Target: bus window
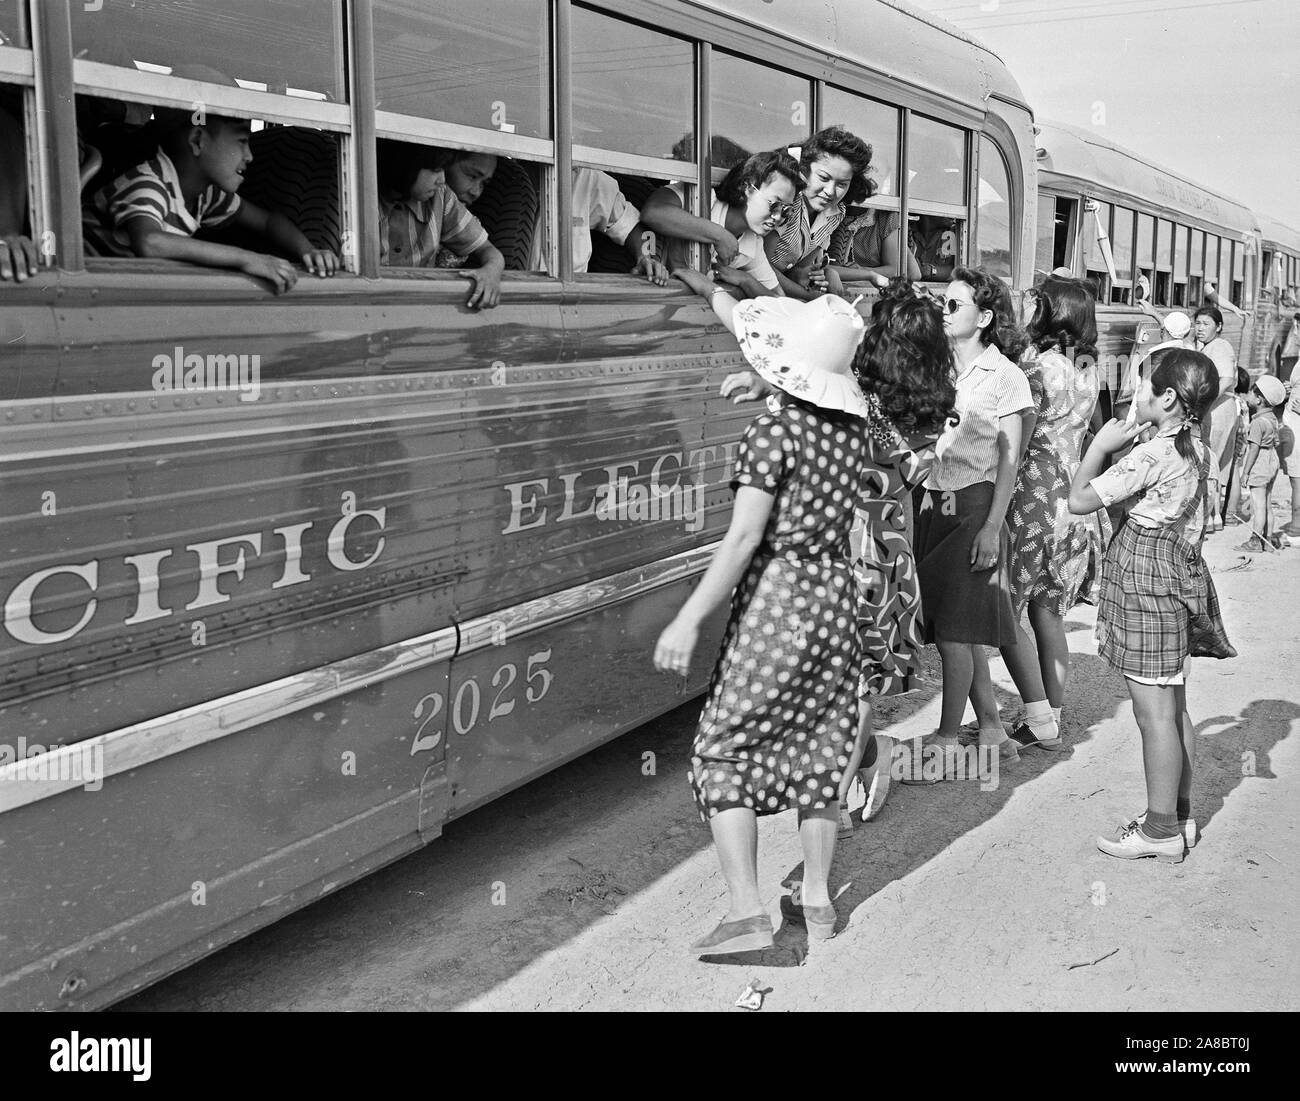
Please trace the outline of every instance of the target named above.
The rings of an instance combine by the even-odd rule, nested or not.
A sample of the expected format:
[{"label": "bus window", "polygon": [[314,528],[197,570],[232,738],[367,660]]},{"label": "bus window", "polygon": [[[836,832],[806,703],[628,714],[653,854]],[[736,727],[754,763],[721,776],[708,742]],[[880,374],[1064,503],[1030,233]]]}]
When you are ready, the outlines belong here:
[{"label": "bus window", "polygon": [[1135,213],[1127,208],[1115,206],[1110,236],[1115,272],[1115,279],[1110,292],[1110,304],[1132,304],[1133,274],[1133,238],[1135,226]]},{"label": "bus window", "polygon": [[909,245],[919,264],[922,280],[945,281],[965,258],[966,134],[962,130],[919,115],[910,118],[907,162],[909,221]]},{"label": "bus window", "polygon": [[1171,257],[1171,264],[1173,275],[1173,284],[1170,304],[1175,307],[1187,307],[1187,271],[1190,231],[1187,227],[1175,224],[1173,228],[1173,241]]},{"label": "bus window", "polygon": [[1057,214],[1056,200],[1054,196],[1040,193],[1037,209],[1037,218],[1034,265],[1036,274],[1048,274],[1056,266],[1054,262],[1055,250]]},{"label": "bus window", "polygon": [[[0,233],[7,255],[0,257],[0,280],[8,281],[20,275],[24,279],[34,271],[37,261],[34,232],[28,212],[29,198],[28,151],[26,138],[24,90],[20,85],[0,83]],[[0,4],[0,47],[9,47],[15,52],[28,49],[28,42],[24,22],[25,4]]]},{"label": "bus window", "polygon": [[1244,305],[1245,293],[1246,265],[1246,245],[1242,242],[1235,242],[1233,246],[1233,253],[1231,279],[1231,303],[1240,307]]},{"label": "bus window", "polygon": [[0,4],[0,46],[23,48],[29,48],[29,43],[24,22],[25,4]]},{"label": "bus window", "polygon": [[1174,223],[1161,218],[1156,225],[1156,283],[1151,289],[1157,306],[1167,306],[1171,303],[1169,297],[1172,292],[1174,261]]},{"label": "bus window", "polygon": [[1107,259],[1103,239],[1109,241],[1110,204],[1090,199],[1085,212],[1084,245],[1084,269],[1086,278],[1094,284],[1099,302],[1109,302],[1110,277],[1109,272],[1110,264]]},{"label": "bus window", "polygon": [[694,103],[694,49],[692,43],[575,6],[572,23],[572,56],[573,144],[660,159],[693,161]]},{"label": "bus window", "polygon": [[523,136],[545,138],[551,135],[548,4],[541,0],[476,0],[468,4],[429,4],[414,0],[376,0],[374,7],[374,59],[377,107],[383,111]]},{"label": "bus window", "polygon": [[725,137],[733,147],[728,163],[712,162],[714,182],[719,182],[724,171],[753,153],[798,144],[812,134],[811,83],[807,79],[715,49],[711,56],[710,83],[711,122],[715,137]]},{"label": "bus window", "polygon": [[1221,239],[1219,256],[1218,271],[1216,282],[1216,289],[1226,303],[1231,301],[1233,270],[1232,252],[1233,242],[1225,238]]},{"label": "bus window", "polygon": [[501,253],[507,270],[527,270],[541,260],[535,249],[535,232],[541,204],[539,166],[500,155],[380,139],[377,149],[382,265],[395,268],[417,268],[430,271],[476,267],[485,240]]},{"label": "bus window", "polygon": [[[346,99],[342,42],[342,0],[293,0],[269,5],[261,0],[173,0],[167,3],[138,4],[112,0],[94,6],[80,3],[71,5],[74,54],[78,59],[145,73],[166,74],[177,66],[205,66],[239,82],[241,88],[343,103]],[[127,88],[136,82],[96,73],[103,83]]]},{"label": "bus window", "polygon": [[1147,301],[1152,301],[1155,285],[1155,218],[1146,214],[1138,214],[1137,221],[1135,248],[1136,279]]},{"label": "bus window", "polygon": [[1204,260],[1206,232],[1192,229],[1190,242],[1188,290],[1187,306],[1191,308],[1200,307],[1202,294],[1202,285],[1205,268]]},{"label": "bus window", "polygon": [[1260,296],[1270,296],[1275,286],[1275,274],[1273,270],[1274,265],[1273,261],[1274,253],[1266,248],[1262,251]]},{"label": "bus window", "polygon": [[1013,278],[1010,186],[1007,168],[1000,150],[987,136],[981,136],[978,189],[978,238],[975,262],[991,273],[1009,282]]},{"label": "bus window", "polygon": [[[1218,235],[1207,233],[1203,273],[1202,296],[1203,300],[1206,284],[1218,283],[1219,261],[1219,250],[1220,240]],[[1197,305],[1202,301],[1198,299]]]},{"label": "bus window", "polygon": [[899,113],[897,108],[827,85],[822,100],[822,126],[842,125],[872,146],[871,178],[877,186],[870,205],[898,209],[898,191],[896,175],[899,135]]}]

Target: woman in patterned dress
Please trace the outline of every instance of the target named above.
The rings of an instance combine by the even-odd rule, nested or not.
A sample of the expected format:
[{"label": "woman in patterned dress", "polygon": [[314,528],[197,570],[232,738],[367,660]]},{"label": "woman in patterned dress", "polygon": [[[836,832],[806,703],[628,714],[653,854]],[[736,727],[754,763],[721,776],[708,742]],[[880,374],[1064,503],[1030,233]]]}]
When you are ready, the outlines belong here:
[{"label": "woman in patterned dress", "polygon": [[783,900],[783,912],[806,925],[811,939],[833,937],[836,918],[827,883],[836,836],[840,784],[854,751],[860,647],[855,616],[855,581],[847,553],[853,503],[860,479],[867,406],[850,367],[865,326],[859,314],[840,298],[828,295],[811,303],[768,297],[737,304],[698,272],[680,271],[679,278],[710,299],[720,319],[735,332],[749,365],[780,392],[746,430],[736,461],[732,523],[701,583],[660,637],[653,657],[656,669],[686,674],[702,621],[733,591],[730,618],[694,741],[692,784],[701,816],[709,823],[730,897],[729,911],[717,928],[690,947],[693,955],[717,955],[766,948],[773,943],[773,927],[760,898],[757,880],[757,817],[797,808],[805,866],[799,901]]},{"label": "woman in patterned dress", "polygon": [[[1063,617],[1082,598],[1087,598],[1112,531],[1105,511],[1073,517],[1068,508],[1070,484],[1080,460],[1082,444],[1098,402],[1100,383],[1096,355],[1095,300],[1080,279],[1051,277],[1025,295],[1026,325],[1030,343],[1021,364],[1030,384],[1035,407],[1026,417],[1029,442],[1021,463],[1009,513],[1011,533],[1011,591],[1016,620],[1017,643],[1000,651],[1023,699],[1034,699],[1044,691],[1059,729],[1069,666],[1069,654]],[[1040,742],[1022,723],[1010,735],[1022,748]],[[1019,622],[1026,605],[1034,636],[1032,642]]]},{"label": "woman in patterned dress", "polygon": [[859,685],[858,761],[846,776],[841,794],[841,836],[852,832],[853,821],[847,814],[848,789],[856,772],[866,792],[861,821],[869,821],[883,807],[889,788],[893,739],[873,733],[872,697],[909,692],[923,644],[920,589],[910,540],[908,510],[911,490],[924,479],[934,461],[934,445],[955,404],[953,354],[944,328],[942,311],[932,299],[917,297],[906,279],[893,279],[873,308],[872,319],[853,365],[870,407],[867,456],[855,516],[851,545],[858,586],[858,620],[863,646],[863,667]]}]

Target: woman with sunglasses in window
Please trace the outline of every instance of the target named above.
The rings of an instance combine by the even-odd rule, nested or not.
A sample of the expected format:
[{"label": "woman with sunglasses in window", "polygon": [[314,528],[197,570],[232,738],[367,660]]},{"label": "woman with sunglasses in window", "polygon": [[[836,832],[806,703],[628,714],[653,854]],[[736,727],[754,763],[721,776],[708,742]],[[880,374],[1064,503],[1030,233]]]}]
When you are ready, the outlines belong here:
[{"label": "woman with sunglasses in window", "polygon": [[[742,291],[742,297],[783,296],[781,285],[765,253],[762,240],[790,215],[804,186],[797,162],[783,151],[757,153],[732,168],[711,194],[710,219],[701,219],[684,211],[684,185],[678,182],[654,191],[644,204],[640,218],[647,227],[670,239],[668,253],[670,271],[687,267],[684,240],[694,240],[714,246],[711,264],[715,280]],[[733,259],[727,260],[725,246],[732,240],[738,245]],[[719,246],[720,230],[726,235]]]},{"label": "woman with sunglasses in window", "polygon": [[[1010,593],[1010,538],[1005,519],[1016,481],[1022,436],[1021,413],[1035,408],[1029,382],[1016,362],[1027,341],[1015,321],[1010,293],[1005,284],[983,270],[958,268],[946,290],[944,324],[955,356],[958,422],[945,429],[936,446],[936,463],[925,483],[926,492],[916,519],[915,545],[926,642],[938,643],[943,675],[941,720],[937,732],[924,738],[922,756],[943,755],[943,776],[949,775],[963,713],[974,679],[978,646],[1014,646],[1017,634]],[[1004,738],[995,703],[990,714],[978,714],[981,729],[997,728],[1008,758],[1018,756],[1014,744]],[[927,767],[924,780],[913,770],[911,782],[930,782],[935,772]]]},{"label": "woman with sunglasses in window", "polygon": [[858,203],[874,192],[874,183],[867,178],[872,156],[872,147],[841,126],[831,126],[816,133],[800,150],[790,149],[800,157],[800,166],[806,185],[792,215],[764,239],[764,249],[786,295],[810,302],[830,290],[838,294],[842,289],[838,275],[826,267],[832,239],[847,214],[846,203]]}]

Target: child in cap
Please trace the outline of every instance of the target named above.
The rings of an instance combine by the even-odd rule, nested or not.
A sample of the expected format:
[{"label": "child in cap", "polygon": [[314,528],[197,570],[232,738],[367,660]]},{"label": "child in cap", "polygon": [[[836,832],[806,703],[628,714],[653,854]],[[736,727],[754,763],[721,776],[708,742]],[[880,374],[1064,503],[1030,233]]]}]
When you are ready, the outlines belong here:
[{"label": "child in cap", "polygon": [[[299,275],[291,262],[278,256],[194,238],[201,228],[223,225],[255,233],[282,254],[293,257],[318,276],[332,276],[340,267],[334,252],[315,248],[290,220],[278,212],[269,213],[237,195],[251,160],[249,121],[171,108],[155,110],[155,124],[161,136],[156,154],[111,182],[94,195],[82,212],[87,240],[101,255],[176,259],[206,266],[237,270],[268,281],[276,294],[292,289]],[[203,66],[178,66],[172,75],[234,86],[224,74]]]},{"label": "child in cap", "polygon": [[729,891],[731,908],[714,931],[691,946],[692,955],[711,956],[772,946],[773,926],[759,894],[756,857],[757,817],[796,808],[804,857],[802,886],[781,905],[788,918],[805,924],[811,939],[830,939],[837,919],[827,886],[838,826],[839,791],[855,749],[861,647],[855,614],[856,586],[848,546],[865,450],[868,403],[851,373],[855,352],[866,326],[855,308],[831,294],[810,302],[767,296],[739,304],[699,272],[680,270],[677,276],[710,300],[717,315],[737,336],[748,365],[777,390],[740,442],[732,484],[735,494],[730,526],[702,580],[658,640],[653,657],[656,669],[686,676],[703,621],[729,596],[732,606],[720,656],[713,673],[693,746],[692,783],[700,815],[709,824]]},{"label": "child in cap", "polygon": [[1246,454],[1242,466],[1241,483],[1251,498],[1252,535],[1235,549],[1250,552],[1270,552],[1276,549],[1270,514],[1271,491],[1280,468],[1278,449],[1280,438],[1279,411],[1286,398],[1286,386],[1273,375],[1263,375],[1256,380],[1246,399],[1251,412]]},{"label": "child in cap", "polygon": [[[1101,568],[1096,629],[1099,656],[1124,676],[1142,738],[1147,796],[1147,811],[1096,841],[1101,852],[1124,860],[1150,856],[1177,864],[1198,838],[1190,804],[1196,735],[1187,711],[1185,686],[1189,656],[1236,657],[1223,627],[1215,588],[1200,553],[1212,501],[1206,496],[1212,454],[1200,438],[1198,422],[1218,396],[1216,365],[1203,353],[1175,347],[1156,354],[1150,379],[1144,380],[1134,403],[1138,414],[1131,424],[1111,419],[1098,432],[1072,480],[1068,509],[1079,516],[1120,501],[1133,500],[1127,520],[1110,544]],[[1106,460],[1136,439],[1144,424],[1153,425],[1157,434],[1102,473]]]}]

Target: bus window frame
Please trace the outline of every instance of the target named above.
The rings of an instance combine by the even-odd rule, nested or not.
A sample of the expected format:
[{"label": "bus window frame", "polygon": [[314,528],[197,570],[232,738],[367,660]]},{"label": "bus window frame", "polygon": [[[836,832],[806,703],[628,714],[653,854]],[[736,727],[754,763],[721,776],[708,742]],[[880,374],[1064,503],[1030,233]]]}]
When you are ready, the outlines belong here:
[{"label": "bus window frame", "polygon": [[[993,129],[987,126],[977,134],[968,133],[967,146],[975,155],[967,158],[974,161],[974,180],[968,183],[969,206],[971,211],[968,254],[976,258],[980,257],[979,235],[981,231],[979,220],[978,191],[983,165],[985,141],[992,147],[1007,181],[1008,242],[1010,267],[1009,284],[1012,288],[1020,286],[1022,270],[1021,255],[1024,244],[1024,202],[1022,173],[1013,172],[1013,163],[1007,152],[1007,145]],[[1053,237],[1053,251],[1055,247],[1055,231]],[[1011,141],[1010,148],[1016,148]]]}]

